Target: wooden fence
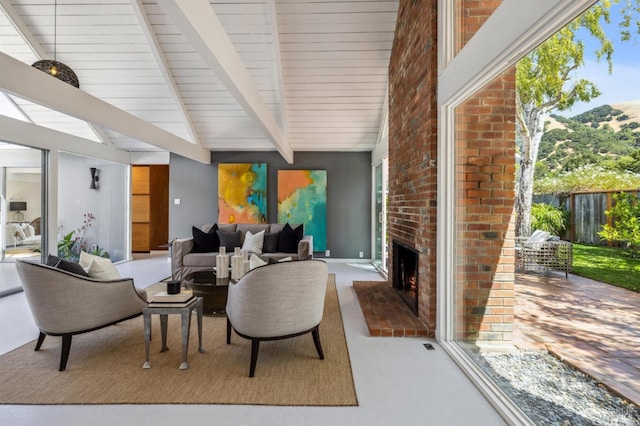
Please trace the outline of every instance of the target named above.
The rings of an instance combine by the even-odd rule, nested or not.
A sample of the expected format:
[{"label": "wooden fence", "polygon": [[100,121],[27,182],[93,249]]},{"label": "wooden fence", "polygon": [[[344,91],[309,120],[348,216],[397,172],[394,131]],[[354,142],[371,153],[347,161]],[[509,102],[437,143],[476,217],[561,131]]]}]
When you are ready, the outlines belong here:
[{"label": "wooden fence", "polygon": [[583,192],[578,192],[572,193],[568,196],[544,195],[540,195],[534,196],[534,203],[544,203],[562,207],[570,212],[569,225],[569,229],[562,238],[573,242],[597,245],[608,245],[607,241],[602,239],[598,234],[602,229],[604,224],[611,223],[611,219],[606,216],[605,211],[610,210],[613,205],[613,196],[621,192],[631,193],[640,198],[640,189],[635,190],[615,191]]}]

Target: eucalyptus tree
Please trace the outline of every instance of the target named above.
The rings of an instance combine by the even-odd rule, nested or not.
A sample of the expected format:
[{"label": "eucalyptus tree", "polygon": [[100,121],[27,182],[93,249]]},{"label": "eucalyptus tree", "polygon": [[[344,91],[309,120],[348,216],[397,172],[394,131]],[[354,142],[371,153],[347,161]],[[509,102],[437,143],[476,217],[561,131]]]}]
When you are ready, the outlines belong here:
[{"label": "eucalyptus tree", "polygon": [[567,110],[579,101],[587,102],[600,95],[600,91],[594,83],[585,78],[579,78],[576,71],[584,65],[585,42],[581,37],[589,37],[596,41],[597,47],[594,52],[598,60],[606,60],[609,71],[612,72],[614,47],[610,37],[602,27],[611,22],[611,6],[618,4],[621,15],[620,34],[621,41],[630,40],[634,32],[640,32],[637,19],[640,15],[640,0],[601,0],[580,16],[559,31],[518,62],[516,66],[516,90],[518,138],[521,142],[515,201],[516,225],[516,235],[521,236],[529,235],[531,228],[531,214],[534,171],[546,119],[552,110]]}]

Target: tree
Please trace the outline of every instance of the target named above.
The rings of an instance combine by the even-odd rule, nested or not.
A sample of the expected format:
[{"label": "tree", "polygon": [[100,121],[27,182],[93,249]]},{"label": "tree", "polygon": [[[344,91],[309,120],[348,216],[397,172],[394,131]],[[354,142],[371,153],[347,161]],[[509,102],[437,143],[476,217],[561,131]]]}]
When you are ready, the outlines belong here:
[{"label": "tree", "polygon": [[594,52],[598,60],[605,59],[611,73],[612,67],[613,44],[603,29],[603,23],[610,23],[610,10],[612,4],[622,3],[621,41],[631,40],[632,15],[640,10],[640,0],[601,0],[591,8],[559,31],[518,62],[516,69],[516,90],[518,138],[521,142],[515,204],[516,220],[516,235],[521,236],[529,235],[531,228],[531,214],[534,170],[540,144],[544,131],[544,123],[551,111],[555,109],[562,111],[568,109],[578,101],[586,102],[600,95],[600,91],[593,82],[583,78],[576,78],[575,71],[584,65],[584,43],[578,35],[584,33],[598,42],[598,49]]}]

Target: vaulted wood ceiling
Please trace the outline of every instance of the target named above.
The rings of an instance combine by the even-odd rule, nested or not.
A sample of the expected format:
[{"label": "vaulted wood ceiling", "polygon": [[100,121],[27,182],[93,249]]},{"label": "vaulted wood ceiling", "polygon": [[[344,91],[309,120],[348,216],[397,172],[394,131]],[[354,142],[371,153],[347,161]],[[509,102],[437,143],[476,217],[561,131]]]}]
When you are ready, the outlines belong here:
[{"label": "vaulted wood ceiling", "polygon": [[[294,151],[369,151],[374,149],[384,126],[388,67],[398,7],[397,1],[313,0],[59,0],[54,15],[54,0],[0,0],[0,51],[0,65],[21,72],[25,81],[0,80],[0,87],[32,123],[129,151],[171,150],[180,144],[192,144],[209,151],[228,150],[277,150],[290,162]],[[12,63],[13,58],[27,66],[40,59],[54,58],[54,47],[56,59],[70,66],[78,76],[81,90],[89,95],[78,100],[88,107],[74,111],[42,93],[29,93],[39,76]],[[128,113],[110,121],[102,116],[108,113],[92,106],[94,97]],[[147,133],[131,130],[141,125],[141,119],[167,132],[154,133],[161,143]],[[72,97],[78,93],[71,86],[60,89],[65,96]]]}]

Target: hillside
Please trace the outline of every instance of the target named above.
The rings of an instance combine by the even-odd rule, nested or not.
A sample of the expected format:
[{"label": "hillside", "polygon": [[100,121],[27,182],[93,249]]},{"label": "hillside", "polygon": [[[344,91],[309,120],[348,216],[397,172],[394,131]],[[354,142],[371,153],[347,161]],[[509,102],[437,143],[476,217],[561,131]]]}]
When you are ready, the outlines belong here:
[{"label": "hillside", "polygon": [[544,169],[551,171],[568,170],[585,164],[596,163],[604,159],[616,160],[622,156],[628,156],[634,151],[640,148],[640,100],[601,106],[575,116],[567,118],[560,115],[552,115],[546,123],[546,131],[541,143],[538,158],[539,165]]}]

